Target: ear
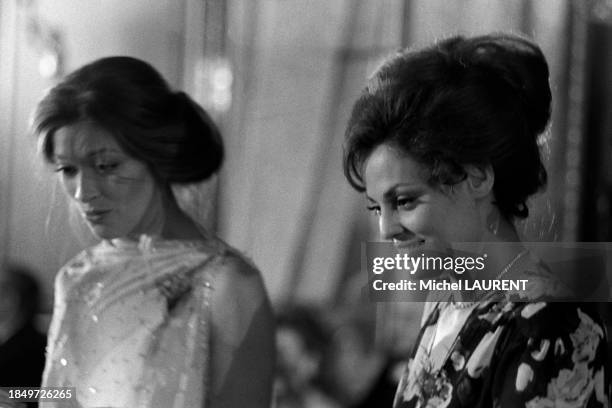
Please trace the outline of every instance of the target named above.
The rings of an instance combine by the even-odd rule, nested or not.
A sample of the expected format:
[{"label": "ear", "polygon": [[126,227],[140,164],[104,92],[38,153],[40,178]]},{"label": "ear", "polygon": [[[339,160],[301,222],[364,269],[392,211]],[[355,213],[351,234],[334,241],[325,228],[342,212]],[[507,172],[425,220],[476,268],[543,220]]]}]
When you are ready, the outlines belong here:
[{"label": "ear", "polygon": [[494,182],[494,172],[491,165],[481,166],[468,165],[464,167],[467,174],[467,178],[466,180],[469,190],[475,198],[482,198],[492,193]]}]

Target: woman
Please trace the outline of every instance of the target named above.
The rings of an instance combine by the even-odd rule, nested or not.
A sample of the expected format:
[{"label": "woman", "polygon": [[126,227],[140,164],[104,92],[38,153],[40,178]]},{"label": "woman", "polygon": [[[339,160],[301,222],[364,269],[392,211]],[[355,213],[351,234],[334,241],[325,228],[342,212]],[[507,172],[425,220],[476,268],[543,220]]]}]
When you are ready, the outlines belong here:
[{"label": "woman", "polygon": [[171,91],[162,77],[148,63],[129,57],[102,58],[77,70],[48,92],[36,109],[33,126],[43,158],[52,165],[74,208],[101,242],[77,255],[56,276],[54,315],[50,329],[43,386],[76,387],[76,399],[56,406],[169,407],[269,407],[274,361],[273,317],[259,272],[243,256],[206,231],[180,209],[170,185],[206,180],[219,169],[224,155],[220,133],[207,114],[184,93]]},{"label": "woman", "polygon": [[[365,192],[371,210],[377,215],[380,235],[404,251],[419,254],[427,249],[452,255],[467,242],[479,242],[482,252],[489,254],[486,271],[494,276],[519,279],[529,273],[532,285],[543,297],[555,279],[543,264],[521,246],[513,221],[528,216],[527,199],[545,185],[547,176],[541,160],[537,140],[549,122],[551,100],[547,64],[541,50],[528,40],[507,34],[494,34],[470,38],[454,37],[419,51],[405,51],[389,59],[374,75],[353,108],[346,135],[344,167],[349,182],[358,190]],[[535,302],[517,304],[505,293],[490,293],[462,302],[451,301],[427,303],[416,348],[397,390],[394,407],[608,407],[609,383],[604,368],[606,342],[602,324],[588,304]],[[539,294],[531,291],[529,300],[537,300]]]}]

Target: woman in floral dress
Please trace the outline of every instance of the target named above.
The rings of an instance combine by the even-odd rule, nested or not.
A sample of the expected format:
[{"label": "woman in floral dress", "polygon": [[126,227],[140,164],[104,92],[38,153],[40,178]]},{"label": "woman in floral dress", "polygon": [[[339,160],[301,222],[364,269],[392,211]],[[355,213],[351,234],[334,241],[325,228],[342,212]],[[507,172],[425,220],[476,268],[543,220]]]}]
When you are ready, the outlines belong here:
[{"label": "woman in floral dress", "polygon": [[461,243],[479,243],[481,251],[489,254],[486,271],[492,279],[529,279],[529,292],[520,293],[478,293],[426,303],[419,338],[399,384],[394,407],[609,407],[610,381],[605,366],[607,349],[605,328],[591,304],[550,301],[568,297],[568,289],[545,264],[521,244],[513,221],[528,217],[527,199],[546,185],[547,175],[541,159],[538,139],[549,123],[551,106],[548,65],[539,47],[527,39],[508,34],[493,34],[469,38],[453,37],[421,50],[406,50],[390,58],[378,69],[356,102],[347,128],[344,163],[345,173],[352,186],[365,193],[371,211],[376,214],[381,238],[393,242],[399,250],[419,254],[427,249],[452,255]]}]

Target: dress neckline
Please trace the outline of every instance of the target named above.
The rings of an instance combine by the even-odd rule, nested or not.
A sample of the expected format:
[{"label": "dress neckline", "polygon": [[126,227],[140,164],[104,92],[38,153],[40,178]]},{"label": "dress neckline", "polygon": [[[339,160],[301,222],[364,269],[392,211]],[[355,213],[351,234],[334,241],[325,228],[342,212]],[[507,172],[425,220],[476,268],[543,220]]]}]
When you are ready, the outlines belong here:
[{"label": "dress neckline", "polygon": [[141,234],[138,239],[104,239],[92,248],[98,249],[104,252],[132,252],[149,253],[168,248],[186,247],[190,248],[206,246],[212,243],[216,243],[217,239],[212,235],[200,227],[202,238],[184,239],[167,239],[157,235]]}]

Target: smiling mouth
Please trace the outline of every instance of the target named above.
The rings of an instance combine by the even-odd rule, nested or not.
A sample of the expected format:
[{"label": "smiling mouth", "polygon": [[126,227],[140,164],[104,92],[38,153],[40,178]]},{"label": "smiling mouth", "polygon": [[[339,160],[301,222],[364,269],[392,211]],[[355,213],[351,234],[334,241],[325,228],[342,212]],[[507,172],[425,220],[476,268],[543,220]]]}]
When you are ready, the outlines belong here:
[{"label": "smiling mouth", "polygon": [[395,240],[394,238],[393,242],[394,246],[398,249],[402,249],[413,250],[423,246],[424,245],[426,241],[424,240],[417,240],[407,241]]},{"label": "smiling mouth", "polygon": [[86,220],[90,222],[95,223],[101,222],[106,214],[110,213],[110,210],[89,210],[91,211],[86,211],[83,213]]}]

